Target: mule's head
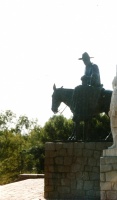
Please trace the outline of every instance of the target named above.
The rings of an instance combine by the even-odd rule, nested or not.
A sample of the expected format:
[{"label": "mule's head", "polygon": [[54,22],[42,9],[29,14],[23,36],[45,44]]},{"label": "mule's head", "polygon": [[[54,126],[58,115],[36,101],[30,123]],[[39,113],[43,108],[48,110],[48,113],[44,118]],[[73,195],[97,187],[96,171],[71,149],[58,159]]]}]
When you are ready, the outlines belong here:
[{"label": "mule's head", "polygon": [[61,103],[60,94],[60,88],[57,89],[54,83],[53,89],[54,91],[52,97],[52,108],[51,108],[54,113],[56,114],[58,111],[58,107],[59,107]]}]

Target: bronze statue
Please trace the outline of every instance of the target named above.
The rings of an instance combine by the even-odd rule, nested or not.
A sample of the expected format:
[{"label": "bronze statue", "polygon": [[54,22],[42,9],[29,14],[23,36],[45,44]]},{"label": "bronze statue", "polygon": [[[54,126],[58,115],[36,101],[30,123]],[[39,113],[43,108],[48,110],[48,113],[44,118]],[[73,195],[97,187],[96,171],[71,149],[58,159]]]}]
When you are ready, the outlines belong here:
[{"label": "bronze statue", "polygon": [[[58,111],[59,105],[60,107],[61,102],[65,103],[70,109],[73,114],[73,119],[75,126],[75,127],[72,134],[69,139],[72,140],[78,140],[78,129],[80,121],[85,121],[87,126],[88,119],[89,120],[94,116],[100,113],[104,113],[108,114],[110,106],[112,91],[108,90],[102,89],[100,93],[98,90],[98,97],[96,101],[97,102],[94,102],[90,101],[90,95],[89,93],[85,94],[87,95],[87,98],[86,99],[82,97],[82,94],[80,97],[80,94],[85,93],[88,91],[91,93],[91,90],[86,90],[89,89],[93,88],[92,87],[86,86],[81,86],[83,85],[78,86],[78,93],[76,92],[76,97],[73,101],[74,91],[76,91],[77,90],[71,89],[66,89],[62,87],[60,88],[56,88],[55,84],[53,87],[54,91],[52,95],[52,111],[55,113],[59,112]],[[87,139],[87,133],[85,132],[83,138],[84,136],[83,140],[86,141]],[[90,110],[91,106],[93,108]],[[96,95],[95,98],[96,100]],[[79,93],[79,95],[77,94]],[[88,105],[87,103],[88,101]],[[92,100],[92,97],[91,98]]]},{"label": "bronze statue", "polygon": [[90,85],[95,87],[99,87],[102,86],[100,80],[100,74],[99,69],[97,65],[92,63],[90,60],[90,59],[94,57],[90,57],[88,53],[86,52],[82,54],[82,58],[79,58],[79,60],[83,60],[84,63],[86,67],[85,66],[85,71],[84,76],[81,77],[82,83],[82,85]]},{"label": "bronze statue", "polygon": [[[74,88],[76,89],[70,89],[58,88],[58,90],[54,84],[53,90],[54,88],[54,92],[52,96],[52,110],[54,113],[58,112],[58,108],[61,102],[65,103],[71,110],[73,114],[73,120],[75,124],[75,127],[73,132],[70,138],[69,139],[73,140],[71,139],[77,140],[78,136],[77,132],[80,121],[84,121],[86,125],[85,126],[87,131],[87,128],[90,120],[95,116],[100,113],[104,112],[108,115],[110,104],[111,99],[112,91],[103,89],[103,86],[100,81],[100,74],[99,69],[97,65],[92,63],[90,60],[92,57],[89,56],[87,52],[86,52],[82,54],[82,58],[79,58],[79,60],[83,60],[84,63],[86,67],[85,70],[84,76],[81,77],[82,83],[83,84],[76,87]],[[86,135],[87,133],[85,131],[84,140],[86,140]]]}]

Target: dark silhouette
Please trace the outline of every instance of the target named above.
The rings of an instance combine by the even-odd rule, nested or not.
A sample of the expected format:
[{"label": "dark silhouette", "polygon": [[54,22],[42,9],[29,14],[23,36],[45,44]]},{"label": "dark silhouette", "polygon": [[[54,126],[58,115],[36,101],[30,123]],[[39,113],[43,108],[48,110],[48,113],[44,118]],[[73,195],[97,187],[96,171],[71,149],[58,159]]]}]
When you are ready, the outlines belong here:
[{"label": "dark silhouette", "polygon": [[87,137],[88,132],[89,121],[90,121],[92,117],[104,112],[105,113],[108,115],[110,104],[111,99],[112,91],[108,90],[103,89],[105,88],[100,88],[100,87],[96,89],[95,87],[83,85],[78,86],[74,89],[70,89],[58,88],[57,89],[55,85],[53,87],[54,91],[52,97],[52,111],[55,113],[59,112],[58,111],[58,107],[60,106],[61,102],[65,103],[70,109],[73,114],[73,120],[75,124],[75,127],[73,132],[70,138],[68,139],[73,140],[78,140],[78,129],[80,121],[84,121],[85,123],[85,128],[87,131],[84,131],[84,141],[88,140],[88,135]]},{"label": "dark silhouette", "polygon": [[94,58],[92,57],[90,57],[87,52],[86,52],[82,54],[82,58],[79,58],[79,60],[83,60],[84,63],[86,67],[85,68],[85,72],[83,76],[81,77],[82,83],[82,85],[90,85],[95,87],[99,87],[102,86],[100,80],[100,74],[99,69],[97,65],[92,63],[90,60],[90,58]]}]

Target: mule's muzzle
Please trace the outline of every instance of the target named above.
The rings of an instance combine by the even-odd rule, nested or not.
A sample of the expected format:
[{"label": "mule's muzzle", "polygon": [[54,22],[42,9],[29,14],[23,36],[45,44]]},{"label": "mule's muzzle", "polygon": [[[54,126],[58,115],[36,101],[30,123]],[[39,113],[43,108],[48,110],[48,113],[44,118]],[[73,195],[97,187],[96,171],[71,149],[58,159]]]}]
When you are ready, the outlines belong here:
[{"label": "mule's muzzle", "polygon": [[55,115],[58,111],[58,109],[51,108],[51,109]]}]

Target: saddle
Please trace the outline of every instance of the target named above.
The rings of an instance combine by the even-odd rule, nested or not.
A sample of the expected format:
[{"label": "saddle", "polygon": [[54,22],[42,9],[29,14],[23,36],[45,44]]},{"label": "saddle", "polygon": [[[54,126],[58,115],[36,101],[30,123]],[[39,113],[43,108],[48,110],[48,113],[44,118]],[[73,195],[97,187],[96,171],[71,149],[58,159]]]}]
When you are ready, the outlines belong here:
[{"label": "saddle", "polygon": [[74,121],[78,120],[83,121],[85,121],[93,117],[96,113],[96,108],[97,108],[100,96],[103,89],[102,87],[96,87],[84,85],[79,85],[81,86],[77,86],[74,90],[72,100],[72,104],[73,118]]}]

